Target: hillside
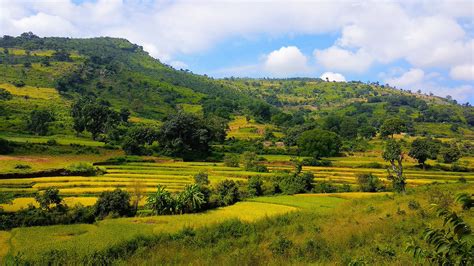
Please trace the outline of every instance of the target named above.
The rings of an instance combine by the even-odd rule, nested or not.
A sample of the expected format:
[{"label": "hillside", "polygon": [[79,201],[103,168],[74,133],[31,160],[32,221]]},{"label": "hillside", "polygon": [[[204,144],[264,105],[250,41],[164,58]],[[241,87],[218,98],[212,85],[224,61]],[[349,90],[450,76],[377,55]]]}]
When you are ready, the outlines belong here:
[{"label": "hillside", "polygon": [[[0,86],[13,94],[13,100],[2,102],[0,132],[19,132],[23,130],[25,118],[31,110],[49,106],[58,118],[52,125],[52,134],[70,135],[72,131],[69,107],[75,98],[87,95],[108,101],[115,110],[126,108],[131,111],[131,121],[146,122],[152,119],[162,120],[166,115],[178,109],[199,114],[212,114],[227,118],[232,114],[249,115],[264,123],[271,123],[281,126],[281,121],[287,120],[284,115],[292,115],[295,121],[316,120],[331,114],[350,116],[360,120],[368,120],[371,125],[377,127],[386,119],[395,115],[415,122],[414,129],[417,134],[428,134],[447,137],[462,136],[472,139],[473,108],[458,105],[452,100],[399,90],[377,83],[347,82],[327,82],[320,79],[301,78],[297,79],[244,79],[228,78],[220,80],[193,74],[186,70],[176,70],[151,57],[139,46],[123,39],[109,38],[76,39],[64,38],[40,38],[31,33],[25,33],[18,37],[3,36],[0,40]],[[456,124],[456,131],[449,130],[451,124]]]}]

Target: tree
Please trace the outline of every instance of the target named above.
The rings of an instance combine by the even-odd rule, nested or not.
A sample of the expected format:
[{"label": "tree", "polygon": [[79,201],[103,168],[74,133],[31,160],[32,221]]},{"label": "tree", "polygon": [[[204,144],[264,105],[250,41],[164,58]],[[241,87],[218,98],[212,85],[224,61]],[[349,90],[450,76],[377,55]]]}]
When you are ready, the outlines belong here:
[{"label": "tree", "polygon": [[445,163],[452,163],[458,161],[461,157],[461,152],[457,145],[455,143],[451,143],[448,148],[444,148],[441,150],[441,154],[443,158]]},{"label": "tree", "polygon": [[57,207],[61,207],[62,205],[62,199],[59,195],[59,191],[58,189],[53,187],[48,187],[45,191],[40,193],[35,196],[35,199],[38,203],[42,209],[50,210],[51,206],[51,205],[55,205]]},{"label": "tree", "polygon": [[249,178],[248,183],[248,191],[249,195],[254,196],[261,196],[263,193],[263,188],[262,190],[263,182],[260,176],[253,176]]},{"label": "tree", "polygon": [[111,110],[108,103],[104,101],[100,101],[96,99],[86,98],[81,98],[73,104],[71,112],[73,119],[74,124],[73,127],[76,132],[80,133],[86,130],[92,134],[92,137],[95,141],[99,135],[111,130],[117,126],[121,120],[119,113]]},{"label": "tree", "polygon": [[411,148],[408,155],[413,158],[417,160],[420,165],[422,165],[424,170],[425,170],[425,163],[427,159],[436,159],[437,155],[439,151],[439,146],[433,140],[428,138],[424,139],[419,138],[415,140],[411,143]]},{"label": "tree", "polygon": [[236,183],[232,180],[224,180],[217,184],[216,188],[217,200],[218,204],[221,206],[227,206],[233,204],[239,200],[239,191]]},{"label": "tree", "polygon": [[[403,166],[402,164],[403,160],[403,156],[402,149],[400,143],[393,139],[389,139],[386,143],[382,156],[385,161],[389,161],[391,165],[391,171],[389,167],[387,170],[389,175],[388,178],[392,181],[394,189],[398,192],[405,192],[405,187],[406,185],[405,178],[403,175]],[[392,170],[396,174],[394,175],[392,174]]]},{"label": "tree", "polygon": [[208,124],[200,118],[194,115],[180,111],[175,114],[168,116],[161,128],[159,134],[159,144],[165,154],[180,157],[186,160],[205,158],[210,154],[210,143],[214,141],[218,141],[222,140],[222,130],[225,130]]},{"label": "tree", "polygon": [[210,183],[208,178],[208,174],[205,172],[202,171],[198,173],[194,176],[195,185],[196,184],[203,186],[201,185],[208,185]]},{"label": "tree", "polygon": [[387,137],[391,135],[392,139],[394,134],[399,134],[407,129],[406,127],[406,123],[402,120],[399,118],[393,118],[385,120],[380,129],[380,133],[382,137]]},{"label": "tree", "polygon": [[110,214],[121,216],[128,216],[132,214],[134,209],[132,205],[131,207],[130,200],[131,198],[129,193],[120,189],[116,189],[112,191],[105,191],[101,193],[95,205],[94,204],[95,211],[95,215],[102,218]]},{"label": "tree", "polygon": [[147,154],[147,150],[145,145],[151,145],[155,141],[159,140],[159,130],[157,127],[150,125],[139,125],[133,127],[128,130],[123,140],[122,144],[122,148],[127,154],[136,155],[143,155]]},{"label": "tree", "polygon": [[337,134],[326,130],[314,129],[315,130],[306,131],[301,134],[297,141],[298,146],[301,151],[301,154],[305,156],[312,156],[317,159],[322,157],[335,156],[339,154],[340,148],[342,144],[340,139]]},{"label": "tree", "polygon": [[1,138],[0,139],[0,154],[9,154],[13,152],[14,150],[13,146],[11,142],[5,139]]},{"label": "tree", "polygon": [[382,189],[383,185],[380,179],[376,176],[370,173],[364,173],[362,174],[358,174],[357,177],[357,181],[359,185],[361,191],[366,192],[376,192]]},{"label": "tree", "polygon": [[257,156],[255,152],[251,152],[247,151],[241,155],[242,159],[242,163],[246,171],[251,171],[256,168],[257,162]]},{"label": "tree", "polygon": [[357,120],[351,117],[344,117],[340,126],[339,134],[343,137],[347,139],[353,139],[357,137],[358,129],[358,124]]},{"label": "tree", "polygon": [[8,91],[2,88],[0,88],[0,100],[11,100],[13,98],[11,93]]},{"label": "tree", "polygon": [[48,132],[49,123],[55,121],[55,118],[53,113],[47,110],[34,110],[30,113],[30,117],[27,123],[27,129],[31,132],[40,135],[46,135]]},{"label": "tree", "polygon": [[147,202],[147,207],[152,209],[152,210],[155,214],[162,215],[172,214],[175,213],[176,209],[176,202],[169,191],[166,190],[164,186],[158,185],[157,187],[157,191],[149,196],[148,195]]},{"label": "tree", "polygon": [[376,132],[377,132],[375,127],[368,125],[366,125],[359,128],[359,135],[364,138],[367,139],[371,139],[376,136]]}]

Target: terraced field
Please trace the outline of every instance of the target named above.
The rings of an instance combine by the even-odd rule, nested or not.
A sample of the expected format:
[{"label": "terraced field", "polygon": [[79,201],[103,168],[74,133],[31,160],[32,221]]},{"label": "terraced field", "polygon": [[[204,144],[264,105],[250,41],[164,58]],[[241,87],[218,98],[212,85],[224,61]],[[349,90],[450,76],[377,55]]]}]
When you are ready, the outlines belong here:
[{"label": "terraced field", "polygon": [[[291,170],[292,166],[288,162],[290,156],[266,156],[268,161],[266,163],[270,171],[269,173],[262,173],[246,171],[241,167],[227,167],[220,163],[196,162],[181,162],[169,161],[128,163],[121,165],[104,165],[108,172],[102,176],[87,177],[81,176],[67,176],[13,179],[6,179],[0,180],[0,192],[8,192],[13,193],[20,199],[15,199],[12,204],[2,204],[5,211],[15,211],[34,202],[32,194],[50,187],[57,187],[62,195],[67,198],[67,203],[72,205],[78,203],[85,205],[93,204],[96,197],[101,192],[118,188],[130,190],[138,183],[146,193],[154,192],[157,185],[164,185],[169,191],[176,192],[182,190],[186,185],[194,182],[193,175],[203,171],[208,173],[211,185],[226,179],[244,182],[250,177],[254,176],[271,177],[285,171]],[[303,167],[303,171],[313,172],[315,182],[327,182],[335,185],[348,184],[357,189],[357,175],[363,173],[371,173],[379,177],[389,186],[389,182],[386,178],[387,174],[385,169],[379,169],[342,166],[335,160],[335,166],[327,167]],[[458,182],[462,178],[468,182],[474,182],[474,172],[466,172],[423,171],[416,169],[405,171],[408,181],[408,186],[413,186],[432,183],[451,183]]]}]

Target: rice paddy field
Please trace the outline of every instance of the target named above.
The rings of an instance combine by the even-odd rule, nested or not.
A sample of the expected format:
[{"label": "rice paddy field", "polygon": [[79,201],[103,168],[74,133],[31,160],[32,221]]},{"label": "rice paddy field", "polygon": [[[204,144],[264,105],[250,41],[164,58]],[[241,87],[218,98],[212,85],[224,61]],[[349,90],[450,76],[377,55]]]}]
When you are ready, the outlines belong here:
[{"label": "rice paddy field", "polygon": [[[67,176],[7,179],[0,179],[0,192],[6,192],[14,194],[16,198],[11,204],[2,204],[1,207],[6,211],[15,211],[26,207],[33,202],[33,195],[49,187],[57,187],[63,197],[68,198],[71,205],[79,203],[86,205],[93,204],[93,200],[102,192],[118,188],[131,191],[133,184],[139,182],[144,192],[151,193],[155,191],[157,185],[165,186],[167,190],[174,192],[181,191],[185,186],[194,182],[193,176],[201,171],[208,174],[211,186],[223,180],[228,179],[245,183],[251,176],[260,176],[265,179],[293,169],[289,161],[292,157],[285,155],[265,155],[266,160],[265,164],[271,172],[263,173],[246,171],[242,167],[227,167],[222,163],[196,162],[184,162],[163,158],[155,158],[156,162],[137,162],[118,165],[103,165],[107,172],[105,175],[88,177],[80,176]],[[357,190],[357,174],[371,173],[382,179],[388,187],[390,182],[386,179],[387,173],[385,169],[363,167],[369,163],[377,162],[382,165],[386,163],[375,157],[369,157],[359,154],[354,157],[348,157],[332,158],[333,166],[327,167],[303,167],[303,171],[313,173],[315,182],[324,182],[336,185],[349,184],[353,190]],[[461,178],[469,183],[474,183],[474,172],[453,172],[424,170],[414,167],[415,163],[408,160],[405,173],[409,187],[435,183],[457,183]],[[65,167],[76,161],[97,161],[102,158],[98,155],[72,156],[26,157],[4,156],[0,158],[3,171],[12,170],[19,160],[24,164],[31,165],[33,170],[42,170],[60,166]],[[467,160],[469,165],[473,160]]]}]

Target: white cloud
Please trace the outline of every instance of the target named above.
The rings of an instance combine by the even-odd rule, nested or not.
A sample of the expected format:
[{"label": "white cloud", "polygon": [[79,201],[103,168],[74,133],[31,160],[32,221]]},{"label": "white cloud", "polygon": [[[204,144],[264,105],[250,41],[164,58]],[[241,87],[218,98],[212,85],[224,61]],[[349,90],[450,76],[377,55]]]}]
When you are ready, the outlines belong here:
[{"label": "white cloud", "polygon": [[320,77],[321,79],[326,80],[340,82],[344,82],[346,81],[345,77],[341,74],[340,73],[328,72],[324,72]]},{"label": "white cloud", "polygon": [[282,77],[286,77],[304,73],[304,72],[308,71],[307,58],[297,47],[293,46],[289,46],[287,47],[283,47],[268,54],[264,63],[264,70],[276,76]]},{"label": "white cloud", "polygon": [[424,80],[425,74],[423,70],[419,69],[410,69],[410,70],[404,73],[400,76],[398,77],[394,77],[386,79],[385,82],[393,86],[406,89],[420,89],[418,88],[413,88],[413,86],[417,86]]},{"label": "white cloud", "polygon": [[49,15],[41,12],[35,15],[21,18],[12,22],[13,26],[20,30],[22,32],[27,32],[32,31],[37,34],[42,35],[57,35],[70,36],[77,31],[76,30],[73,25],[67,20],[61,17],[53,15]]},{"label": "white cloud", "polygon": [[365,72],[369,68],[372,63],[372,59],[370,55],[361,49],[357,50],[355,53],[345,49],[335,46],[330,47],[330,48],[322,50],[315,50],[313,54],[315,55],[316,61],[320,64],[326,69],[345,72],[359,72],[357,73]]},{"label": "white cloud", "polygon": [[450,75],[453,79],[460,80],[474,80],[474,64],[463,64],[465,65],[460,65],[453,67],[450,71]]},{"label": "white cloud", "polygon": [[413,68],[405,72],[398,76],[392,77],[387,77],[384,82],[396,87],[409,90],[414,91],[420,90],[425,93],[433,93],[439,96],[445,97],[448,95],[452,96],[453,98],[463,102],[469,100],[474,94],[474,87],[471,85],[449,86],[439,85],[443,78],[439,73],[434,72],[426,73],[420,69]]}]

